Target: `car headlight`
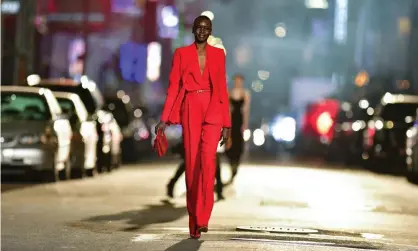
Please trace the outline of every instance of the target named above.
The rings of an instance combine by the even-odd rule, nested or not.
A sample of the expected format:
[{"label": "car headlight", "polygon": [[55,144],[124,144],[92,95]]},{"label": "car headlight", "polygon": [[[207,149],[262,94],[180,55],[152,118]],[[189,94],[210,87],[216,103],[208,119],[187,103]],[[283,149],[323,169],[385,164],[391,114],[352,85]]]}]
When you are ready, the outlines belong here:
[{"label": "car headlight", "polygon": [[294,118],[290,117],[278,117],[273,123],[271,127],[271,133],[273,137],[276,141],[280,141],[291,142],[295,139],[296,133],[296,121]]},{"label": "car headlight", "polygon": [[25,134],[21,136],[19,140],[19,143],[25,145],[31,145],[38,144],[43,141],[43,136],[38,135],[34,134]]}]

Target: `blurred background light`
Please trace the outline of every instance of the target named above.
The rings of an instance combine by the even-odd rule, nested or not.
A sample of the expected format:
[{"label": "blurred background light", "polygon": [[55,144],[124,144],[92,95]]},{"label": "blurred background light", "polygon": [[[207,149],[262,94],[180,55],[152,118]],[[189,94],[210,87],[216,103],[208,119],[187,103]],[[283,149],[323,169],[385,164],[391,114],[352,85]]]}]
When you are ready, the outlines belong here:
[{"label": "blurred background light", "polygon": [[341,44],[345,44],[347,35],[347,29],[348,9],[348,0],[336,0],[335,12],[334,29],[334,39],[337,43]]},{"label": "blurred background light", "polygon": [[35,85],[39,84],[39,83],[41,80],[40,76],[35,74],[31,74],[33,75],[29,75],[27,78],[27,81],[28,85],[32,86]]},{"label": "blurred background light", "polygon": [[214,13],[210,11],[207,10],[207,11],[202,12],[201,14],[202,16],[206,16],[211,20],[213,21],[214,17]]},{"label": "blurred background light", "polygon": [[164,7],[163,7],[161,12],[163,23],[165,26],[170,27],[174,27],[178,25],[179,21],[178,17],[174,10],[174,7],[172,6],[166,6]]},{"label": "blurred background light", "polygon": [[276,25],[275,32],[276,36],[282,38],[286,36],[287,32],[287,30],[284,24],[283,23],[279,23]]},{"label": "blurred background light", "polygon": [[356,76],[355,81],[355,85],[359,86],[357,87],[362,87],[367,84],[368,84],[369,80],[369,75],[366,71],[363,71],[359,72]]},{"label": "blurred background light", "polygon": [[262,82],[260,80],[256,80],[252,82],[252,86],[251,86],[254,91],[256,92],[260,92],[262,91],[264,86]]},{"label": "blurred background light", "polygon": [[160,75],[161,55],[161,44],[157,42],[151,42],[148,46],[147,69],[147,78],[151,81],[155,81],[159,79]]},{"label": "blurred background light", "polygon": [[317,129],[320,134],[323,135],[327,134],[331,128],[333,124],[333,120],[329,112],[324,112],[318,116],[317,123]]},{"label": "blurred background light", "polygon": [[328,9],[328,0],[305,0],[305,4],[306,8],[311,9]]},{"label": "blurred background light", "polygon": [[259,129],[254,130],[253,135],[253,143],[257,146],[262,146],[265,142],[265,138],[264,131],[262,129],[258,128]]},{"label": "blurred background light", "polygon": [[2,1],[1,6],[1,13],[4,14],[15,14],[19,12],[20,6],[20,2],[18,1]]},{"label": "blurred background light", "polygon": [[268,80],[270,76],[270,72],[263,70],[259,70],[258,72],[258,76],[260,79],[266,81],[264,80]]},{"label": "blurred background light", "polygon": [[369,106],[369,102],[365,99],[363,99],[359,101],[359,107],[363,109],[367,109]]},{"label": "blurred background light", "polygon": [[244,141],[248,141],[250,139],[251,135],[251,131],[250,129],[246,129],[245,131],[244,129],[243,136]]},{"label": "blurred background light", "polygon": [[296,121],[294,118],[290,117],[278,117],[273,123],[271,127],[271,131],[273,138],[277,141],[283,141],[290,142],[294,140],[296,135]]}]

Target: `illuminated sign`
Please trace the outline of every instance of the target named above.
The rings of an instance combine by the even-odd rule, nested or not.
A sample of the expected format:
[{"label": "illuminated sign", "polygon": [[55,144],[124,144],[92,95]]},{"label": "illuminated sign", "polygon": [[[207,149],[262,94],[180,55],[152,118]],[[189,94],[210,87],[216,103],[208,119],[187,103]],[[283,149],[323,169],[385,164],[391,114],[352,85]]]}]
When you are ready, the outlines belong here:
[{"label": "illuminated sign", "polygon": [[341,44],[345,44],[346,40],[347,32],[347,26],[348,6],[348,0],[336,0],[335,12],[334,31],[334,39],[337,43]]},{"label": "illuminated sign", "polygon": [[137,1],[129,0],[112,0],[112,12],[115,13],[119,13],[131,16],[140,16],[141,14],[141,9],[144,5],[145,4],[145,0],[135,0]]},{"label": "illuminated sign", "polygon": [[3,1],[1,4],[1,13],[4,14],[15,14],[19,12],[20,6],[20,2],[18,1]]},{"label": "illuminated sign", "polygon": [[162,47],[161,49],[161,44],[157,42],[152,42],[148,45],[147,52],[147,78],[151,81],[153,82],[158,80],[160,76],[161,60],[162,57],[161,54]]},{"label": "illuminated sign", "polygon": [[[104,29],[110,16],[111,6],[111,0],[74,0],[70,1],[66,0],[48,0],[46,7],[46,17],[48,24],[48,28],[55,31],[64,31],[73,30],[77,31],[86,29],[94,31],[99,31]],[[87,28],[85,26],[87,22]]]},{"label": "illuminated sign", "polygon": [[121,46],[119,51],[120,53],[120,57],[119,66],[122,77],[125,81],[128,81],[138,83],[143,83],[145,80],[147,68],[147,46],[144,44],[139,44],[131,42],[127,42]]}]

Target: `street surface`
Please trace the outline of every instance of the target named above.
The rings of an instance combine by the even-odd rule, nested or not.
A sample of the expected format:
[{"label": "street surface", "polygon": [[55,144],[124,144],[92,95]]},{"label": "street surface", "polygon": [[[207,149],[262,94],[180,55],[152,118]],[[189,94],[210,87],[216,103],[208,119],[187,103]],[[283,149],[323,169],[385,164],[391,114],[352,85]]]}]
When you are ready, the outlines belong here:
[{"label": "street surface", "polygon": [[[10,251],[65,250],[151,250],[186,251],[229,250],[418,250],[418,187],[408,183],[404,178],[374,174],[366,171],[327,167],[320,163],[307,165],[286,163],[257,164],[253,163],[242,166],[234,184],[225,189],[225,201],[216,202],[208,232],[199,240],[188,239],[184,175],[175,187],[175,199],[167,200],[165,193],[166,184],[175,170],[177,160],[164,163],[158,162],[123,166],[119,170],[92,178],[68,181],[55,184],[2,184],[2,250]],[[223,180],[227,180],[230,175],[228,165],[223,164]]]}]

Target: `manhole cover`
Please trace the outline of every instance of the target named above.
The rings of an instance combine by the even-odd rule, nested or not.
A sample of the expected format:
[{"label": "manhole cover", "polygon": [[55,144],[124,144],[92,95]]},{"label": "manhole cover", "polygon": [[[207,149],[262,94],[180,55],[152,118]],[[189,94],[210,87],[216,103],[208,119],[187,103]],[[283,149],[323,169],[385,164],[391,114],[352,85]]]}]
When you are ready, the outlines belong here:
[{"label": "manhole cover", "polygon": [[260,226],[240,226],[235,229],[238,231],[246,231],[261,232],[280,233],[285,233],[304,234],[308,234],[317,233],[320,231],[313,229],[298,228],[284,227],[278,227]]}]

